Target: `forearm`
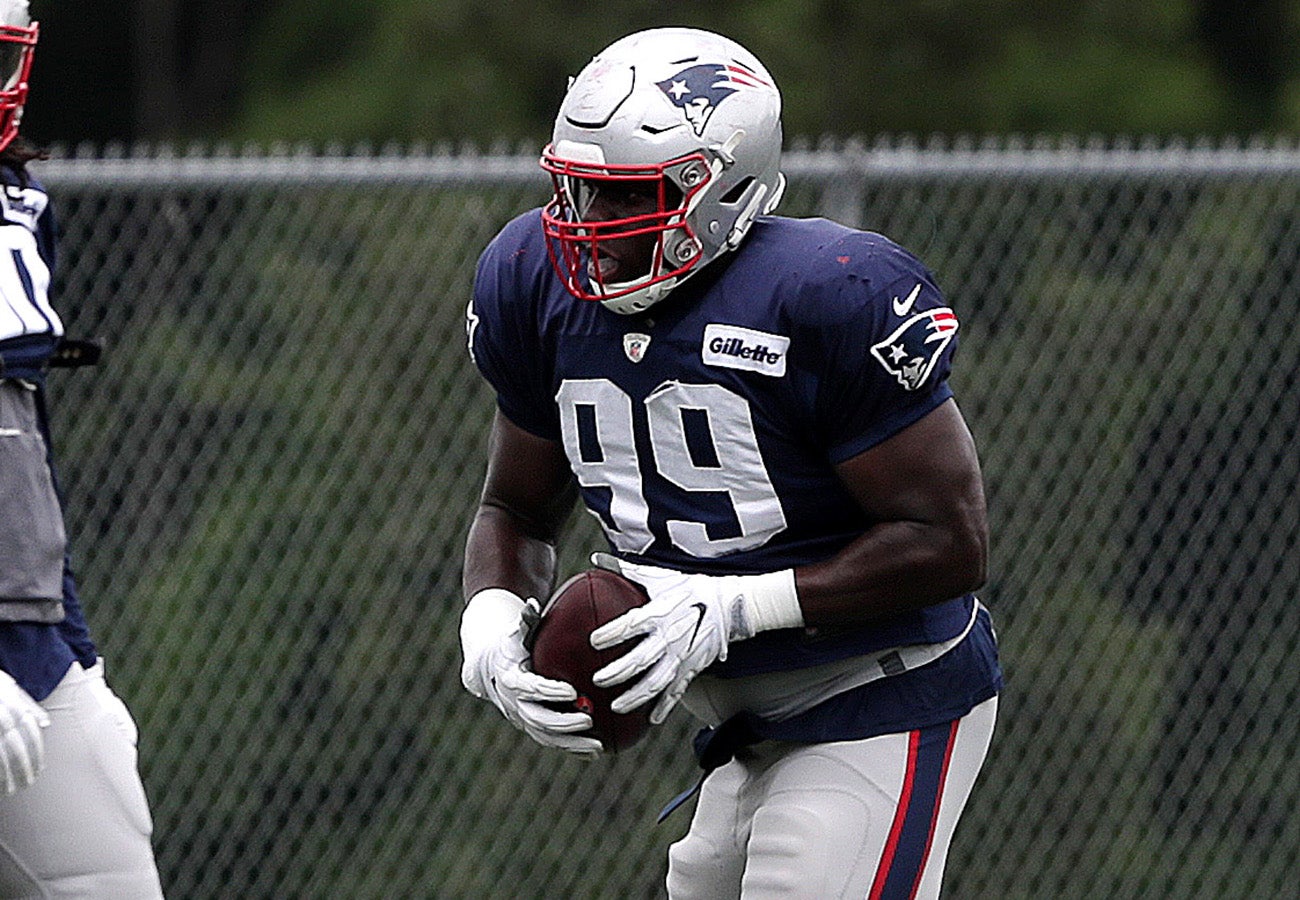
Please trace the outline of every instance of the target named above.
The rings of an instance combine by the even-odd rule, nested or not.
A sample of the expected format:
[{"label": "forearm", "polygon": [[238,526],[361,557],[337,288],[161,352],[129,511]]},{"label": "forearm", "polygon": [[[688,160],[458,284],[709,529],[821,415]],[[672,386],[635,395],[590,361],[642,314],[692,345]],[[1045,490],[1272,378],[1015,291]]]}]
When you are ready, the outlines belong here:
[{"label": "forearm", "polygon": [[466,546],[462,587],[466,600],[483,589],[494,587],[509,590],[521,597],[535,597],[544,601],[554,584],[556,569],[556,553],[553,540],[539,536],[514,514],[505,508],[485,502],[479,509],[471,525]]},{"label": "forearm", "polygon": [[937,525],[916,521],[896,521],[876,524],[833,557],[794,570],[796,587],[805,623],[811,627],[866,622],[918,609],[962,595],[981,586],[986,578],[986,543],[982,530],[974,525]]}]

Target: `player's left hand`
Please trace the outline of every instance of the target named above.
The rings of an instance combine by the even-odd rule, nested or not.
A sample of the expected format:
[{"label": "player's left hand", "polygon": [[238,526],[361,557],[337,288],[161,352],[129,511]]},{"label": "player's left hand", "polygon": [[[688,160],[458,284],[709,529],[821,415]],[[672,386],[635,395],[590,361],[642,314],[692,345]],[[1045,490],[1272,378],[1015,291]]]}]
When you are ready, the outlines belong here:
[{"label": "player's left hand", "polygon": [[[623,655],[594,673],[593,682],[601,688],[625,683],[644,672],[640,679],[610,704],[614,712],[624,713],[660,697],[650,716],[651,723],[661,724],[682,696],[691,680],[713,662],[726,659],[730,642],[752,637],[757,631],[800,624],[792,570],[756,575],[714,576],[684,573],[664,568],[624,561],[605,553],[592,554],[593,565],[619,573],[645,588],[649,601],[591,632],[591,645],[598,650],[609,649],[638,636],[642,639]],[[789,621],[775,621],[768,613],[779,606]]]},{"label": "player's left hand", "polygon": [[33,783],[44,767],[44,747],[42,729],[50,724],[49,714],[6,672],[0,669],[0,796],[10,794]]}]

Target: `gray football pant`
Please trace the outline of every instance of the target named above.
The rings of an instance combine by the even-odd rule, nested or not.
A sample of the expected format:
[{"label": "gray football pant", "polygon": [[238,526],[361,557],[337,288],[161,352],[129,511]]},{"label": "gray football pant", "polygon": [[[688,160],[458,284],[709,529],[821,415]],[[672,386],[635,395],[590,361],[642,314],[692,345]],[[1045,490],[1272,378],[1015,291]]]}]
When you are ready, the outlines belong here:
[{"label": "gray football pant", "polygon": [[151,844],[152,821],[137,768],[136,727],[129,713],[104,680],[102,663],[87,671],[75,662],[53,693],[40,704],[50,714],[51,724],[44,729],[45,767],[34,784],[0,800],[0,898],[111,898],[115,900],[152,900],[163,897]]}]

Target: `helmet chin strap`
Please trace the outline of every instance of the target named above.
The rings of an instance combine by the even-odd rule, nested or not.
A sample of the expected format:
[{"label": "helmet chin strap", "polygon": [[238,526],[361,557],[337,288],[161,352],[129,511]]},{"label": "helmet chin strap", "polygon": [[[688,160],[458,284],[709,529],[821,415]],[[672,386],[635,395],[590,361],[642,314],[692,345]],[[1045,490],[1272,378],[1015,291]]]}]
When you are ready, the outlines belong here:
[{"label": "helmet chin strap", "polygon": [[[603,306],[613,312],[622,315],[628,315],[642,312],[665,297],[672,288],[678,284],[680,278],[672,278],[649,285],[641,290],[634,291],[624,295],[600,301]],[[613,289],[617,289],[619,285],[608,285]]]},{"label": "helmet chin strap", "polygon": [[736,148],[746,136],[746,132],[742,129],[736,129],[726,141],[721,144],[711,148],[723,165],[715,170],[715,174],[720,171],[722,167],[733,165],[735,161],[734,152]]},{"label": "helmet chin strap", "polygon": [[728,250],[735,249],[739,244],[747,232],[768,190],[767,185],[760,185],[737,219],[727,237],[725,244]]}]

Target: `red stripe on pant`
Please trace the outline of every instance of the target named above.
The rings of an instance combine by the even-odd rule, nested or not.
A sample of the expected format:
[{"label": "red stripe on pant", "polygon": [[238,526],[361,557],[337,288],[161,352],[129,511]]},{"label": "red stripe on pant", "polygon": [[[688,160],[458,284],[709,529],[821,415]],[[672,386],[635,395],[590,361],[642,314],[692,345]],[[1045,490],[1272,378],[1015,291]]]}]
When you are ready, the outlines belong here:
[{"label": "red stripe on pant", "polygon": [[907,763],[897,808],[868,900],[912,900],[916,895],[931,851],[942,798],[960,720],[916,730],[909,733]]}]

